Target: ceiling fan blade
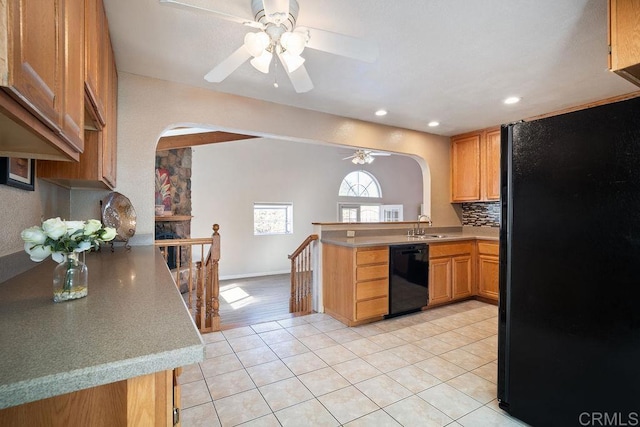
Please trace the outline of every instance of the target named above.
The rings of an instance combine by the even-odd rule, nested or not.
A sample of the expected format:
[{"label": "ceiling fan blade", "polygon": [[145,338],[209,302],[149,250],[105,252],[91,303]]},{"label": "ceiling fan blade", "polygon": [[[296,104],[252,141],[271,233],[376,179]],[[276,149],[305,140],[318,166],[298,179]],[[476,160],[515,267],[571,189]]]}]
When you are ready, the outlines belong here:
[{"label": "ceiling fan blade", "polygon": [[291,81],[294,88],[297,93],[304,93],[312,90],[314,86],[308,74],[304,65],[299,66],[295,71],[290,72],[286,63],[282,57],[282,53],[277,53],[278,57],[285,70]]},{"label": "ceiling fan blade", "polygon": [[297,93],[305,93],[315,88],[306,69],[303,65],[294,71],[288,74],[294,88]]},{"label": "ceiling fan blade", "polygon": [[289,0],[263,0],[263,3],[265,15],[268,19],[274,14],[281,13],[282,17],[281,18],[283,22],[288,19],[289,11]]},{"label": "ceiling fan blade", "polygon": [[232,15],[222,12],[209,9],[175,0],[159,0],[160,4],[166,5],[185,10],[204,12],[215,16],[219,18],[238,23],[251,27],[263,29],[265,27],[259,23],[247,18],[243,18]]},{"label": "ceiling fan blade", "polygon": [[234,71],[250,58],[251,58],[251,55],[243,44],[241,47],[220,63],[204,76],[204,79],[210,82],[220,82],[230,75]]},{"label": "ceiling fan blade", "polygon": [[341,159],[343,160],[347,160],[355,157],[355,155],[354,155],[347,157]]},{"label": "ceiling fan blade", "polygon": [[370,152],[372,153],[368,153],[372,156],[391,156],[391,154],[390,153],[378,152]]},{"label": "ceiling fan blade", "polygon": [[309,38],[306,47],[368,62],[375,62],[379,55],[379,50],[377,44],[353,37],[323,30],[305,27],[296,27],[296,31],[308,31]]}]

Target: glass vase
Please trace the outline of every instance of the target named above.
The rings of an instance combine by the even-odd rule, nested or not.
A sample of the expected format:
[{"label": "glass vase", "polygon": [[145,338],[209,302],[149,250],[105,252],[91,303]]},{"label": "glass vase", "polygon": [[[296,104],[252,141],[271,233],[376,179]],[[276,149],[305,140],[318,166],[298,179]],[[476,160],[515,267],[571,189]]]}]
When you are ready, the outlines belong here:
[{"label": "glass vase", "polygon": [[53,284],[54,302],[59,302],[86,297],[88,293],[88,270],[84,260],[84,252],[81,253],[73,252],[64,254],[64,260],[54,269]]}]

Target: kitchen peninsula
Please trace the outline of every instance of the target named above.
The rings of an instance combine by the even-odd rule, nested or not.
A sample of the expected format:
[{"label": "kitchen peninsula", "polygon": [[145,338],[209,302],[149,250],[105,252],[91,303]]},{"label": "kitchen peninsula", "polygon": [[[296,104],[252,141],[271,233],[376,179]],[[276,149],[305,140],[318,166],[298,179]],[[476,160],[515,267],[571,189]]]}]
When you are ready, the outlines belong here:
[{"label": "kitchen peninsula", "polygon": [[423,223],[410,222],[396,223],[358,224],[316,224],[316,230],[320,236],[322,248],[320,280],[322,284],[322,302],[324,311],[347,325],[352,326],[379,320],[389,313],[391,277],[390,266],[390,247],[399,245],[416,246],[428,245],[428,265],[428,278],[422,286],[428,286],[429,302],[424,308],[472,298],[494,303],[498,301],[498,229],[487,227],[430,227]]},{"label": "kitchen peninsula", "polygon": [[2,363],[0,372],[0,425],[38,425],[42,419],[52,425],[173,425],[173,407],[179,408],[179,386],[176,381],[176,368],[204,360],[204,344],[171,277],[163,257],[154,246],[135,246],[130,250],[120,247],[87,254],[86,261],[89,271],[89,292],[86,298],[59,303],[52,302],[52,276],[55,263],[48,260],[0,285],[0,341],[2,348]]}]

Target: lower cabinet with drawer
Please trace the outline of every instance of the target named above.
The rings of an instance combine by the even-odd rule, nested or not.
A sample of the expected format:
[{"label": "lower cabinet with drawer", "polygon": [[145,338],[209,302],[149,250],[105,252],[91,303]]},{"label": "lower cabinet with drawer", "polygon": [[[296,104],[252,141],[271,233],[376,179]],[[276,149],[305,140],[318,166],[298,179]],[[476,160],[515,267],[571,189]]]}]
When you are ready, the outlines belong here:
[{"label": "lower cabinet with drawer", "polygon": [[474,293],[474,257],[475,241],[458,241],[443,243],[429,243],[429,306],[437,305],[471,297]]},{"label": "lower cabinet with drawer", "polygon": [[388,276],[389,272],[389,253],[388,246],[381,246],[356,248],[327,244],[323,244],[323,299],[325,312],[344,323],[351,326],[381,319],[384,315],[388,314],[389,296]]}]

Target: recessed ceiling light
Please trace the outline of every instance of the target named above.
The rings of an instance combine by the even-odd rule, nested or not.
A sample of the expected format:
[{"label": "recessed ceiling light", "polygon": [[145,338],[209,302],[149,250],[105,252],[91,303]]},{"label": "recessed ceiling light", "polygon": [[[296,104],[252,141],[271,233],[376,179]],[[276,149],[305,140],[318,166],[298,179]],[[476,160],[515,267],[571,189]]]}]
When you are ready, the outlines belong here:
[{"label": "recessed ceiling light", "polygon": [[517,97],[513,96],[515,97],[510,97],[506,98],[503,102],[506,104],[513,104],[517,103],[522,99],[519,97]]},{"label": "recessed ceiling light", "polygon": [[428,123],[428,126],[431,127],[435,127],[439,126],[440,123],[437,121],[432,121]]},{"label": "recessed ceiling light", "polygon": [[385,116],[387,113],[387,111],[383,109],[379,109],[381,110],[377,110],[375,113],[376,116]]}]

